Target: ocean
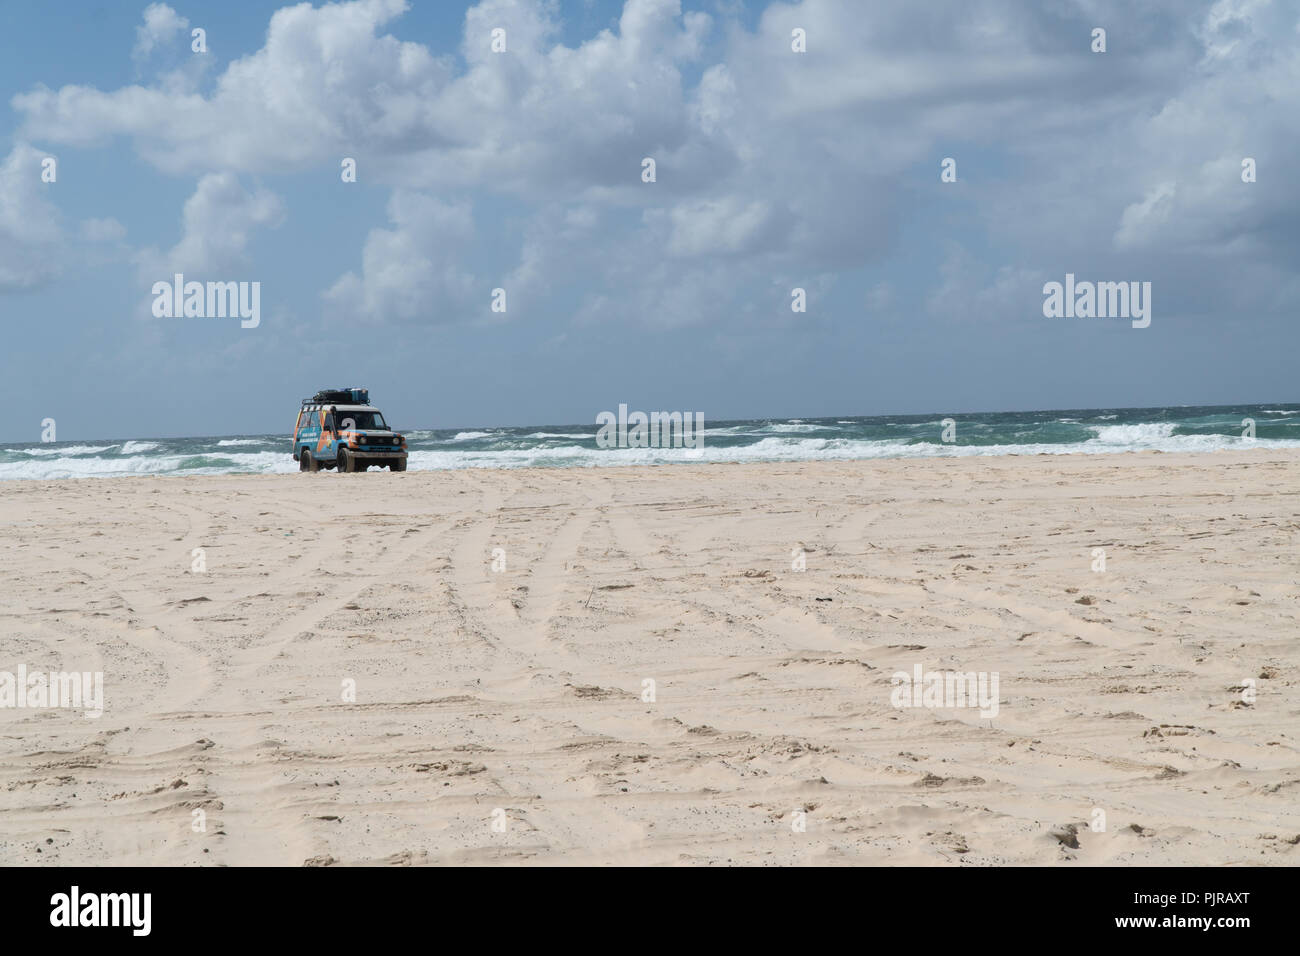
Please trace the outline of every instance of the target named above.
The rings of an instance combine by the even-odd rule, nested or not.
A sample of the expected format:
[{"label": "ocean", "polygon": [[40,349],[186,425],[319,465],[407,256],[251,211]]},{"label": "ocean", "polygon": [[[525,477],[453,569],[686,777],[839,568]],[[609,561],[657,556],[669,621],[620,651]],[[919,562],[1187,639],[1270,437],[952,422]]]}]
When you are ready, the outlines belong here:
[{"label": "ocean", "polygon": [[[1100,409],[1021,412],[706,421],[702,449],[598,448],[595,424],[547,425],[445,429],[397,427],[408,439],[409,471],[469,468],[583,467],[649,464],[875,459],[879,458],[1108,453],[1153,450],[1165,452],[1211,452],[1225,449],[1300,447],[1300,405],[1274,403],[1262,405]],[[0,444],[0,479],[54,479],[168,474],[283,473],[299,469],[290,456],[290,434]],[[944,418],[955,420],[955,442],[943,442]],[[1255,421],[1255,440],[1243,437],[1247,417]]]}]

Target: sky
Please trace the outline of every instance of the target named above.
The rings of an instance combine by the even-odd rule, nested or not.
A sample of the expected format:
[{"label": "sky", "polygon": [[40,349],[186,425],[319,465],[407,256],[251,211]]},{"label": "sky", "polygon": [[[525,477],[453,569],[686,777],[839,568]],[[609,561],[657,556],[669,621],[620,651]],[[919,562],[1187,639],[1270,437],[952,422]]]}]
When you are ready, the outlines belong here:
[{"label": "sky", "polygon": [[[1300,2],[1296,0],[940,0],[933,2],[674,0],[485,0],[481,3],[375,0],[324,4],[0,3],[0,362],[6,401],[0,441],[35,441],[51,417],[61,440],[290,432],[299,400],[326,386],[364,385],[391,420],[405,427],[587,423],[617,406],[702,413],[706,420],[1296,401],[1300,347]],[[1044,316],[1044,283],[1076,281],[1151,282],[1151,322]],[[260,323],[246,329],[237,317],[156,316],[155,282],[259,282]]]}]

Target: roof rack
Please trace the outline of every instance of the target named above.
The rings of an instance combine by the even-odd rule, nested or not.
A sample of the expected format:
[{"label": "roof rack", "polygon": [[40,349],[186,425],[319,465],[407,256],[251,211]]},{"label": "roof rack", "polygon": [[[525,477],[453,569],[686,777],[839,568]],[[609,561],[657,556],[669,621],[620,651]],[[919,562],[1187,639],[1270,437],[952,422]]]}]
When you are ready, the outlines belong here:
[{"label": "roof rack", "polygon": [[303,404],[349,404],[370,405],[368,389],[360,387],[352,387],[340,389],[321,389],[310,399],[303,399]]}]

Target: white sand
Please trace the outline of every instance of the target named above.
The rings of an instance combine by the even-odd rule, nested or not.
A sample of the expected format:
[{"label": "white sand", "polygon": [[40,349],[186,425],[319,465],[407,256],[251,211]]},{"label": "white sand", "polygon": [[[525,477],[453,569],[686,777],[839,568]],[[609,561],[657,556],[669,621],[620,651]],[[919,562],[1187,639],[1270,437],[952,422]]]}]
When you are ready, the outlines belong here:
[{"label": "white sand", "polygon": [[[0,669],[103,671],[106,713],[97,720],[66,710],[0,709],[0,864],[151,864],[454,863],[1295,864],[1300,857],[1300,699],[1300,453],[1263,451],[1184,456],[1156,454],[617,469],[239,476],[0,483]],[[999,673],[1001,706],[992,720],[971,709],[893,708],[890,675],[914,667]],[[192,549],[202,547],[208,572],[192,574]],[[1091,571],[1096,547],[1106,549],[1107,571]],[[791,570],[794,548],[806,550],[806,572]],[[341,701],[344,680],[356,680],[356,703]],[[641,700],[644,679],[656,681],[656,702]],[[1106,813],[1105,832],[1090,830],[1095,807]],[[506,570],[492,572],[493,548],[504,549]],[[194,808],[206,812],[205,831],[192,829]]]}]

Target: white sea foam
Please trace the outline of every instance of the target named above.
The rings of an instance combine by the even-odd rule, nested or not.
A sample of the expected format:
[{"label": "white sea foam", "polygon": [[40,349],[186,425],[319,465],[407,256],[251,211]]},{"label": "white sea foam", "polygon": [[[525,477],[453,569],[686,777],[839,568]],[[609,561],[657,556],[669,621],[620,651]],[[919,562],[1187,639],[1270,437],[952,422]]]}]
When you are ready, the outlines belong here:
[{"label": "white sea foam", "polygon": [[1171,437],[1176,427],[1176,423],[1163,422],[1105,426],[1089,426],[1096,434],[1096,441],[1114,445],[1144,445]]},{"label": "white sea foam", "polygon": [[157,442],[137,441],[126,441],[119,450],[119,454],[126,455],[134,455],[157,450],[160,446]]},{"label": "white sea foam", "polygon": [[[758,422],[715,430],[747,443],[723,446],[706,443],[702,449],[664,448],[592,449],[587,433],[539,433],[514,437],[503,431],[460,432],[456,440],[467,441],[474,437],[495,437],[492,449],[476,450],[444,441],[410,451],[409,470],[480,468],[591,467],[648,464],[878,459],[904,457],[977,457],[1007,455],[1058,455],[1150,451],[1199,453],[1242,448],[1300,448],[1300,439],[1242,439],[1233,429],[1227,434],[1176,435],[1176,422],[1088,426],[1095,437],[1069,443],[1023,443],[991,445],[951,444],[930,439],[916,441],[916,428],[899,426],[897,437],[874,439],[811,436],[797,432],[823,426],[785,422],[781,429]],[[43,479],[175,474],[286,473],[298,470],[286,447],[276,447],[274,437],[186,440],[187,455],[174,453],[172,443],[139,441],[99,446],[75,445],[0,449],[0,479]],[[539,439],[569,440],[549,448]],[[138,453],[123,454],[129,446]],[[1034,431],[1022,431],[1030,439]]]},{"label": "white sea foam", "polygon": [[[298,465],[289,455],[278,452],[264,452],[252,454],[139,456],[128,458],[62,458],[51,460],[8,462],[0,463],[0,479],[57,479],[169,474],[219,474],[235,472],[254,473],[273,473],[297,471]],[[193,463],[203,458],[217,458],[230,464],[197,466]]]},{"label": "white sea foam", "polygon": [[1010,455],[1035,455],[1100,454],[1128,450],[1158,450],[1168,452],[1204,452],[1243,447],[1300,447],[1300,440],[1249,442],[1231,435],[1170,436],[1160,442],[1127,449],[1092,440],[1066,444],[1031,444],[968,446],[933,443],[911,443],[888,440],[870,441],[866,440],[768,437],[749,445],[729,447],[706,446],[697,452],[680,449],[591,449],[574,445],[545,449],[517,449],[505,451],[412,451],[408,467],[412,470],[458,469],[482,467],[517,468],[543,466],[570,466],[593,467],[648,464],[834,460],[854,460],[905,457],[976,457]]},{"label": "white sea foam", "polygon": [[64,457],[96,454],[115,448],[115,445],[97,446],[76,445],[57,447],[52,445],[50,446],[15,449],[13,451],[33,456],[49,457],[58,456]]},{"label": "white sea foam", "polygon": [[494,432],[472,431],[459,432],[450,440],[455,441],[463,441],[489,437],[495,434]]}]

